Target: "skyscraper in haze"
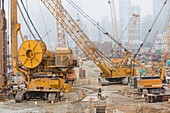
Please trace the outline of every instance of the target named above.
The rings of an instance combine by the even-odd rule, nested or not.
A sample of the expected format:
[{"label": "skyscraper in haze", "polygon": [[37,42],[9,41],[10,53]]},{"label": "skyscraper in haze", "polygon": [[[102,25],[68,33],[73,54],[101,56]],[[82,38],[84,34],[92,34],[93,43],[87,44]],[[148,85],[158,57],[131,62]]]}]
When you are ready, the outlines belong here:
[{"label": "skyscraper in haze", "polygon": [[[139,45],[140,39],[140,6],[132,6],[131,4],[131,0],[119,0],[119,21],[120,37],[123,32],[123,34],[121,40],[121,41],[124,45],[125,43],[127,44],[129,36],[130,27],[131,27],[133,23],[133,19],[130,23],[131,17],[132,19],[133,14],[138,14],[139,16],[137,20],[136,26],[134,34],[131,34],[135,37],[134,38],[132,43],[137,44]],[[129,25],[126,31],[124,33],[124,31],[128,24],[129,24]]]},{"label": "skyscraper in haze", "polygon": [[[119,0],[119,20],[120,34],[121,35],[129,22],[132,16],[131,9],[131,0]],[[123,43],[127,42],[128,38],[127,39],[128,35],[128,30],[126,30],[122,36],[121,41]]]}]

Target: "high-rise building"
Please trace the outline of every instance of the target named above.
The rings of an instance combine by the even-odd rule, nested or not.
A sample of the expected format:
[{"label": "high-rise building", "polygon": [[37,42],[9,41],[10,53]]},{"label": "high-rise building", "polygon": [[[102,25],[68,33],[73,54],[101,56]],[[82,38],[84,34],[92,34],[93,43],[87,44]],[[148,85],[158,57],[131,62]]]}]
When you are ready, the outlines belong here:
[{"label": "high-rise building", "polygon": [[[147,15],[143,18],[142,23],[141,27],[142,25],[141,30],[141,40],[144,40],[145,36],[147,35],[148,31],[150,28],[153,22],[153,18],[152,15]],[[147,41],[151,42],[154,36],[155,30],[154,32],[152,28],[152,31],[150,35],[148,35],[148,37],[146,41]]]},{"label": "high-rise building", "polygon": [[[135,28],[135,32],[132,34],[134,38],[132,43],[135,45],[137,44],[138,46],[140,42],[140,40],[141,33],[140,28],[140,6],[132,6],[131,4],[131,0],[119,0],[119,24],[120,32],[120,36],[122,35],[122,36],[121,40],[122,44],[126,44],[128,41],[129,36],[130,26],[132,26],[133,21],[130,22],[131,18],[132,18],[133,14],[138,14],[139,16],[137,19],[136,27]],[[124,33],[124,31],[128,24],[129,24],[129,25],[126,31]],[[136,45],[135,47],[137,47]],[[123,36],[122,34],[123,33]]]},{"label": "high-rise building", "polygon": [[[131,0],[119,0],[119,27],[120,31],[119,29],[120,33],[120,37],[121,35],[128,24],[132,16],[131,9]],[[126,43],[128,39],[128,30],[126,30],[122,36],[121,41],[124,45],[125,41]]]}]

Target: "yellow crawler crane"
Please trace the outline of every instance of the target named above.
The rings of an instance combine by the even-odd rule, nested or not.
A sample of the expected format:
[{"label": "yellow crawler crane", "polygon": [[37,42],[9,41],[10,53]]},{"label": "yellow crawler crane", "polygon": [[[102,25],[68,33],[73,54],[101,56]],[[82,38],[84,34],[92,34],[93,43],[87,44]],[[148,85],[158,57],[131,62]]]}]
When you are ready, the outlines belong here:
[{"label": "yellow crawler crane", "polygon": [[[45,99],[49,101],[52,101],[59,100],[61,97],[60,93],[66,93],[71,92],[72,89],[71,84],[67,83],[68,82],[66,77],[69,75],[75,74],[74,73],[73,67],[74,69],[73,55],[72,51],[69,49],[60,49],[55,51],[51,51],[47,50],[46,45],[42,40],[30,40],[24,41],[20,28],[20,24],[17,21],[17,0],[11,0],[11,38],[12,65],[13,74],[21,73],[25,78],[25,88],[21,88],[17,93],[15,98],[16,102],[22,102],[22,100],[29,99]],[[18,39],[17,35],[18,31],[20,34],[23,42],[20,46],[18,52]]]},{"label": "yellow crawler crane", "polygon": [[[116,64],[112,62],[99,51],[96,47],[90,40],[87,36],[81,29],[77,24],[72,18],[62,5],[60,1],[58,0],[41,0],[51,13],[61,25],[74,41],[85,54],[86,55],[102,70],[101,76],[102,77],[98,80],[102,82],[102,86],[104,84],[106,83],[107,85],[107,81],[112,82],[119,81],[123,82],[125,80],[123,79],[130,76],[128,75],[136,75],[136,70],[129,67],[126,64],[128,60],[134,61],[136,64],[143,68],[147,70],[148,73],[152,75],[153,76],[147,78],[142,80],[140,84],[140,82],[141,81],[137,80],[138,84],[138,87],[142,86],[141,87],[149,89],[149,88],[153,89],[151,92],[155,90],[157,91],[162,89],[162,77],[164,74],[164,69],[162,69],[161,74],[161,76],[156,76],[156,75],[153,71],[149,70],[142,65],[132,57],[130,52],[127,49],[122,46],[120,46],[124,49],[125,49],[125,54],[124,58],[121,63],[116,63]],[[56,11],[57,10],[59,11],[57,12],[62,12],[62,17],[55,13]],[[111,37],[107,32],[103,32],[111,38],[118,44],[118,42]],[[102,81],[103,77],[104,79],[106,82],[104,83]],[[149,87],[149,81],[153,82],[151,83]],[[159,87],[152,87],[154,86],[158,85],[157,86]],[[160,90],[159,93],[161,92]]]},{"label": "yellow crawler crane", "polygon": [[143,76],[145,75],[141,75],[138,79],[137,77],[134,82],[134,87],[139,89],[139,91],[143,92],[143,89],[147,89],[148,93],[156,93],[165,92],[165,89],[163,87],[162,82],[164,79],[165,70],[163,66],[162,69],[161,67],[160,74],[157,74],[151,70],[148,69],[138,61],[133,58],[131,58],[132,62],[133,60],[135,64],[136,63],[137,65],[143,69],[145,69],[147,71],[147,75]]},{"label": "yellow crawler crane", "polygon": [[[126,81],[124,79],[131,75],[131,73],[135,73],[132,75],[136,75],[136,71],[135,69],[133,70],[129,67],[124,67],[118,66],[114,64],[103,54],[102,54],[90,40],[85,33],[81,30],[80,26],[76,23],[62,5],[60,1],[58,0],[41,0],[48,9],[56,19],[58,22],[70,36],[78,46],[84,53],[86,55],[102,70],[101,76],[98,79],[101,84],[102,85],[107,84],[111,82],[122,82]],[[57,13],[55,12],[61,12],[59,13],[55,14]],[[62,16],[60,16],[61,14],[62,12]],[[107,81],[107,82],[104,81],[108,80]]]}]

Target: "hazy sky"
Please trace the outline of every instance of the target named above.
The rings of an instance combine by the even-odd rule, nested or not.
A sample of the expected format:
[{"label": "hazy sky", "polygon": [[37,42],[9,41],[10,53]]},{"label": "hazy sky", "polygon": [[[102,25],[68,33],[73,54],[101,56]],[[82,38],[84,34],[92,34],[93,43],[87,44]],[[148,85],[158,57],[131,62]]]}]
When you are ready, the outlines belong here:
[{"label": "hazy sky", "polygon": [[[110,11],[109,7],[110,8],[108,4],[108,0],[71,0],[74,1],[76,4],[76,1],[82,1],[83,3],[83,7],[81,7],[84,11],[96,20],[100,20],[103,16],[107,15],[110,16]],[[132,5],[137,5],[141,6],[141,17],[143,17],[149,14],[152,15],[153,8],[152,3],[153,0],[130,0],[132,1]],[[24,2],[28,1],[28,6],[30,10],[38,11],[35,13],[39,13],[39,7],[38,3],[42,0],[23,0]],[[118,1],[120,0],[115,0],[116,10],[117,14],[117,18],[119,16],[118,12],[119,8],[119,4]],[[66,0],[62,0],[64,4],[65,3],[68,4]],[[43,7],[42,10],[44,10]],[[7,2],[6,3],[7,5]]]},{"label": "hazy sky", "polygon": [[[56,23],[55,19],[41,2],[41,0],[23,0],[23,2],[28,2],[28,5],[29,13],[32,19],[40,34],[42,36],[48,32],[49,30],[53,30],[52,31],[49,36],[51,38],[49,39],[55,40],[51,42],[53,43],[56,42]],[[82,1],[83,5],[84,6],[80,6],[88,15],[96,21],[100,21],[103,16],[110,16],[110,8],[108,2],[108,0],[71,0],[74,1],[76,4],[76,1]],[[132,0],[132,5],[140,5],[141,7],[141,17],[143,17],[147,15],[152,15],[152,0]],[[24,23],[20,15],[18,21],[22,24],[22,30],[24,35],[27,34],[26,26],[22,23]],[[118,1],[120,0],[116,0],[115,3],[116,3],[116,7],[117,17],[120,15],[118,15],[119,11],[119,5]],[[69,5],[66,1],[67,0],[62,0],[66,7],[66,10]],[[5,8],[8,9],[8,3],[7,1],[11,1],[9,0],[5,1]],[[74,13],[76,12],[70,11],[71,15]],[[46,25],[46,30],[44,26],[44,25],[44,21]],[[42,17],[42,13],[43,15],[45,17]],[[20,14],[19,11],[18,13]],[[45,40],[47,40],[46,38]],[[53,45],[55,45],[54,43]]]},{"label": "hazy sky", "polygon": [[[71,0],[74,1],[82,1],[83,3],[83,10],[86,12],[92,17],[96,20],[100,20],[103,16],[107,15],[110,16],[110,8],[108,2],[108,0]],[[143,17],[147,15],[152,15],[153,8],[152,4],[152,0],[132,0],[132,5],[137,5],[141,6],[141,17]],[[119,15],[119,0],[115,0],[115,8],[116,6],[117,18]],[[64,0],[63,1],[64,3]]]}]

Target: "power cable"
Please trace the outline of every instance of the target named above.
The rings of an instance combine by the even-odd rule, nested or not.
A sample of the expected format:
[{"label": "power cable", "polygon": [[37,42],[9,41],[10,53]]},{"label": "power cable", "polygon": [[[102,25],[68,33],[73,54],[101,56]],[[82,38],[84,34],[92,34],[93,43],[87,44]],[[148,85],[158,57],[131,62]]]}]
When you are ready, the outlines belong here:
[{"label": "power cable", "polygon": [[142,48],[144,43],[152,30],[152,29],[155,24],[155,23],[160,15],[164,7],[167,2],[167,0],[163,3],[163,4],[160,11],[159,12],[154,21],[152,25],[151,26],[151,27],[148,31],[148,32],[145,37],[143,41],[137,51],[135,55],[134,56],[134,60],[138,54],[139,53],[141,48]]},{"label": "power cable", "polygon": [[[131,22],[133,18],[133,15],[130,20],[124,30],[121,34],[118,40],[119,43],[121,39],[122,39],[123,35],[127,29]],[[114,50],[116,46],[117,45],[113,45],[115,46],[111,49]]]},{"label": "power cable", "polygon": [[100,32],[102,32],[117,44],[122,48],[123,48],[123,49],[128,51],[124,46],[120,45],[118,41],[113,38],[106,30],[99,25],[96,23],[98,22],[96,22],[87,14],[80,8],[71,0],[66,0],[68,3],[78,11],[86,18],[96,27],[100,30],[102,31]]},{"label": "power cable", "polygon": [[18,3],[18,2],[17,0],[17,4],[22,17],[28,29],[35,40],[37,40],[30,27],[26,20],[26,18],[25,18],[20,6]]},{"label": "power cable", "polygon": [[169,8],[166,20],[164,27],[163,32],[165,31],[168,24],[168,20],[170,15],[170,8]]},{"label": "power cable", "polygon": [[[93,25],[100,29],[106,35],[107,35],[108,37],[111,38],[115,43],[119,44],[107,31],[105,31],[105,29],[103,29],[102,27],[97,25],[97,23],[89,16],[82,10],[75,3],[70,0],[70,1],[66,0],[70,5],[72,5],[76,10],[78,10],[85,18],[87,18]],[[108,61],[110,64],[113,64],[113,62],[110,61],[110,60],[108,60],[108,58],[101,51],[96,48],[101,55],[102,56],[106,57],[107,59],[104,60]],[[122,45],[119,45],[126,50],[126,48],[123,47]],[[71,2],[73,2],[71,3]],[[71,1],[71,2],[70,2]]]},{"label": "power cable", "polygon": [[28,18],[30,22],[33,27],[33,28],[40,39],[41,41],[42,39],[36,28],[33,23],[28,13],[24,4],[22,0],[21,1],[21,3],[25,11]]},{"label": "power cable", "polygon": [[[118,41],[113,38],[107,31],[100,26],[88,15],[81,9],[71,0],[69,1],[70,0],[65,0],[71,5],[78,11],[86,18],[96,27],[100,30],[111,39],[122,48],[127,51],[128,51],[124,46],[120,45]],[[166,0],[163,5],[157,16],[152,25],[144,39],[143,44],[142,42],[137,52],[134,56],[134,58],[137,56],[140,50],[148,36],[152,29],[159,16],[162,11],[164,7],[167,2],[167,0]]]},{"label": "power cable", "polygon": [[[38,0],[38,2],[40,10],[42,17],[43,22],[46,33],[47,34],[43,37],[47,36],[50,47],[51,51],[52,49],[52,47],[50,42],[49,33],[48,33],[45,21],[42,9],[40,5],[40,1]],[[51,30],[50,31],[51,33]]]},{"label": "power cable", "polygon": [[98,22],[96,22],[87,14],[80,8],[71,0],[65,0],[71,5],[78,11],[86,18],[95,26],[101,30],[105,35],[106,32],[106,34],[108,33],[104,30],[106,29],[104,29],[100,26],[96,23]]}]

